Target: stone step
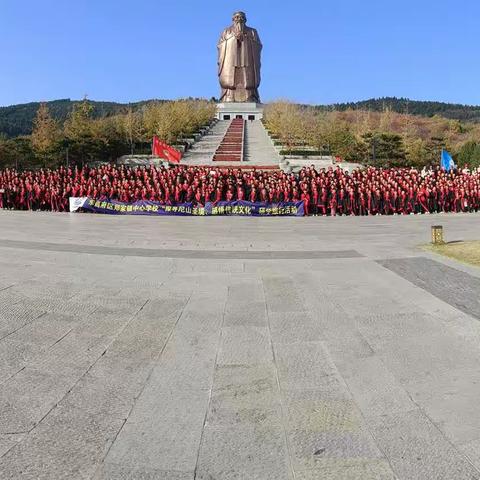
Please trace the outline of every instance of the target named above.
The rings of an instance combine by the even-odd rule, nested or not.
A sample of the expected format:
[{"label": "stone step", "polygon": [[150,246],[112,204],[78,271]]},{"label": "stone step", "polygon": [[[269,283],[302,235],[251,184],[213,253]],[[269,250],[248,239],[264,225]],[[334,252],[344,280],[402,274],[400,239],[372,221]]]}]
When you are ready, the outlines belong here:
[{"label": "stone step", "polygon": [[190,164],[195,165],[193,164],[211,162],[214,154],[220,143],[224,137],[230,122],[228,121],[218,121],[214,126],[210,128],[206,135],[199,141],[193,145],[191,149],[186,153],[182,159],[181,163],[186,165]]},{"label": "stone step", "polygon": [[278,166],[281,160],[280,156],[274,147],[273,143],[262,123],[260,120],[255,120],[247,122],[245,134],[245,139],[244,160],[264,165],[272,164]]},{"label": "stone step", "polygon": [[242,158],[240,154],[236,155],[228,154],[215,154],[213,158],[213,161],[241,161]]},{"label": "stone step", "polygon": [[[223,161],[231,168],[241,160],[246,163],[248,168],[268,166],[273,169],[277,169],[280,165],[282,158],[274,148],[273,143],[260,120],[246,121],[239,119],[232,120],[221,120],[198,142],[191,149],[182,160],[183,164],[198,165],[206,165],[210,163],[216,167]],[[238,155],[242,150],[240,131],[235,129],[245,127],[244,135],[243,158],[239,159]]]},{"label": "stone step", "polygon": [[252,169],[259,170],[278,171],[282,169],[276,165],[260,165],[250,164],[247,162],[239,161],[233,162],[227,162],[224,164],[222,164],[221,161],[212,165],[211,163],[207,164],[199,164],[194,167],[204,168],[225,169],[231,169],[254,170]]},{"label": "stone step", "polygon": [[232,120],[225,134],[212,159],[214,162],[221,161],[243,161],[244,135],[245,122],[241,119],[236,119]]}]

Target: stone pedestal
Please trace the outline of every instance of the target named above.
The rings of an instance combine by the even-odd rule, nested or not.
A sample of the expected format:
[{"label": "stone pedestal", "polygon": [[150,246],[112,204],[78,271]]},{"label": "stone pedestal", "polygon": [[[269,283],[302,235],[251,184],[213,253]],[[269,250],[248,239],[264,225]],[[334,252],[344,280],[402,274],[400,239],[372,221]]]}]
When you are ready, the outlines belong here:
[{"label": "stone pedestal", "polygon": [[259,120],[263,118],[263,112],[264,108],[262,104],[245,102],[244,103],[236,102],[225,102],[223,103],[217,103],[217,109],[216,118],[220,120],[231,120],[237,118],[242,118],[246,120]]}]

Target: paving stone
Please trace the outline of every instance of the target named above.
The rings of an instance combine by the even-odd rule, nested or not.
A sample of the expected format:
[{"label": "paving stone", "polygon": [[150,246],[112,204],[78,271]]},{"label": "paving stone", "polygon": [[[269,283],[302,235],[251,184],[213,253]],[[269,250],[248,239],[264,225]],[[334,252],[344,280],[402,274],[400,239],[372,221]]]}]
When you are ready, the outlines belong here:
[{"label": "paving stone", "polygon": [[152,381],[157,383],[161,389],[172,389],[189,390],[197,388],[200,389],[209,389],[212,383],[215,361],[218,344],[218,339],[210,339],[203,344],[199,344],[193,345],[176,335],[166,347],[160,359],[156,364],[152,374]]},{"label": "paving stone", "polygon": [[160,295],[156,298],[150,299],[137,314],[141,318],[147,317],[150,318],[156,318],[160,316],[165,317],[181,312],[187,303],[188,297],[184,295],[174,296],[170,296],[162,292],[161,297]]},{"label": "paving stone", "polygon": [[0,434],[0,458],[3,456],[20,441],[25,437],[21,434],[11,434],[3,435],[5,434]]},{"label": "paving stone", "polygon": [[246,425],[250,424],[257,425],[272,423],[278,424],[282,424],[282,414],[280,400],[276,384],[272,386],[269,381],[252,381],[250,384],[233,386],[228,389],[224,388],[219,388],[214,384],[211,395],[209,411],[207,417],[207,423],[210,425]]},{"label": "paving stone", "polygon": [[246,298],[241,301],[232,302],[231,300],[227,302],[225,310],[224,321],[224,326],[250,326],[267,327],[267,322],[266,305],[264,300],[258,301],[253,301],[248,298]]},{"label": "paving stone", "polygon": [[359,359],[368,358],[376,354],[367,340],[353,325],[349,328],[339,322],[338,325],[337,333],[333,334],[331,330],[325,329],[323,332],[324,338],[323,342],[327,347],[332,359],[339,370],[342,370],[343,365],[349,366],[353,362],[355,362]]},{"label": "paving stone", "polygon": [[288,428],[299,428],[304,430],[321,431],[348,431],[358,428],[363,422],[361,414],[341,378],[333,375],[324,377],[319,382],[316,389],[306,390],[294,390],[282,391],[282,395],[286,421]]},{"label": "paving stone", "polygon": [[162,393],[155,386],[146,388],[136,403],[135,407],[116,440],[106,459],[106,464],[124,465],[129,468],[134,468],[140,465],[146,468],[162,470],[185,471],[194,471],[209,397],[208,391],[197,391],[183,392],[175,391]]},{"label": "paving stone", "polygon": [[87,293],[75,296],[75,301],[80,303],[85,302],[100,307],[94,313],[98,314],[98,310],[106,312],[111,311],[119,311],[123,313],[133,315],[141,308],[150,297],[143,292],[141,295],[134,296],[120,294],[121,290],[116,287],[111,294],[101,293],[94,293],[96,294]]},{"label": "paving stone", "polygon": [[122,426],[123,420],[107,416],[91,416],[82,409],[68,408],[59,405],[38,427],[0,459],[0,478],[7,480],[12,480],[20,478],[35,480],[78,478],[91,478],[106,454],[111,443]]},{"label": "paving stone", "polygon": [[415,410],[410,412],[384,416],[380,416],[370,422],[370,427],[376,440],[389,460],[392,467],[399,478],[431,479],[448,480],[453,479],[464,480],[472,480],[480,478],[480,472],[461,454],[449,443],[441,433],[422,412]]},{"label": "paving stone", "polygon": [[181,262],[175,262],[173,269],[174,273],[190,272],[207,273],[211,274],[218,273],[239,273],[243,272],[243,264],[241,260],[238,260],[230,262],[211,260],[210,262],[206,263],[200,260],[196,260],[192,259],[189,263]]},{"label": "paving stone", "polygon": [[268,309],[269,312],[298,312],[305,311],[305,307],[301,298],[297,291],[297,286],[289,276],[264,276],[263,279]]},{"label": "paving stone", "polygon": [[103,365],[99,362],[79,380],[62,400],[62,405],[69,408],[73,408],[82,410],[91,415],[102,417],[112,417],[120,419],[126,419],[129,414],[144,386],[149,373],[152,370],[148,368],[143,371],[137,371],[135,375],[122,371],[115,372],[110,369],[105,369]]},{"label": "paving stone", "polygon": [[411,396],[422,408],[448,439],[455,444],[460,446],[477,438],[480,426],[480,413],[476,403],[480,393],[480,376],[477,367],[464,368],[460,366],[456,369],[445,370],[442,374],[434,372],[425,379],[413,379],[405,384]]},{"label": "paving stone", "polygon": [[46,313],[23,303],[13,303],[6,300],[5,305],[1,305],[2,301],[0,301],[0,307],[3,311],[0,310],[0,339],[8,335],[12,332],[17,330],[35,319],[40,317]]},{"label": "paving stone", "polygon": [[242,259],[246,258],[255,259],[294,259],[317,258],[327,258],[330,256],[335,255],[341,258],[354,258],[361,255],[357,252],[352,250],[331,252],[329,251],[276,251],[208,250],[167,249],[137,248],[133,247],[127,248],[109,247],[74,244],[63,244],[47,242],[37,242],[14,240],[0,240],[0,246],[4,248],[19,248],[30,250],[38,250],[50,252],[62,252],[79,253],[95,255],[122,256],[129,256],[153,258],[178,258],[201,259]]},{"label": "paving stone", "polygon": [[[0,339],[0,382],[0,479],[169,479],[293,479],[339,479],[427,479],[478,479],[480,416],[478,412],[480,323],[474,315],[475,271],[457,268],[469,278],[431,264],[419,262],[417,245],[428,241],[432,217],[399,217],[272,219],[218,218],[204,219],[117,217],[0,211],[1,234],[0,257]],[[442,223],[453,238],[480,238],[479,215],[442,216]],[[416,279],[435,274],[436,296]],[[393,263],[415,256],[401,272]],[[373,260],[392,259],[391,270]]]},{"label": "paving stone", "polygon": [[444,331],[437,330],[430,333],[413,336],[406,341],[396,339],[374,346],[375,350],[387,367],[403,385],[414,384],[434,378],[440,378],[459,369],[470,370],[480,361],[480,351],[470,348],[466,348],[467,342]]},{"label": "paving stone", "polygon": [[32,306],[41,311],[62,313],[67,315],[78,316],[85,316],[94,312],[98,307],[95,305],[87,303],[82,303],[71,300],[63,300],[60,298],[56,298],[53,294],[48,297],[43,297],[32,300]]},{"label": "paving stone", "polygon": [[344,461],[340,460],[329,462],[323,465],[321,469],[295,472],[295,478],[298,480],[318,480],[322,479],[329,480],[395,480],[396,478],[387,461],[383,460],[372,460],[366,461],[360,460],[354,461],[350,460]]},{"label": "paving stone", "polygon": [[117,465],[110,463],[106,465],[102,465],[97,473],[93,478],[93,480],[194,480],[195,476],[194,471],[189,472],[169,471],[139,467],[131,467],[123,465]]},{"label": "paving stone", "polygon": [[277,425],[265,425],[261,424],[242,427],[236,426],[215,427],[207,425],[204,430],[195,479],[202,480],[220,479],[225,480],[245,478],[253,480],[289,480],[293,478],[288,462],[284,434],[281,427]]},{"label": "paving stone", "polygon": [[237,326],[233,327],[224,327],[222,330],[222,341],[218,356],[217,363],[220,365],[252,365],[273,362],[273,356],[270,342],[268,329],[259,327],[249,326]]},{"label": "paving stone", "polygon": [[46,314],[29,323],[9,336],[8,339],[14,342],[37,345],[43,348],[49,348],[69,333],[76,325],[72,318],[64,315],[54,314]]},{"label": "paving stone", "polygon": [[394,259],[387,260],[380,262],[380,264],[398,274],[404,278],[437,297],[461,310],[480,319],[480,301],[478,293],[480,290],[480,279],[458,269],[453,268],[436,261],[427,258],[417,257],[416,258]]},{"label": "paving stone", "polygon": [[442,322],[430,315],[422,312],[410,313],[398,313],[394,314],[372,312],[367,315],[354,315],[355,325],[372,347],[379,350],[393,347],[397,344],[402,344],[407,343],[416,337],[428,335],[434,332],[442,332],[443,328]]},{"label": "paving stone", "polygon": [[295,391],[290,391],[283,393],[289,445],[295,470],[317,469],[345,459],[367,460],[365,459],[377,460],[383,457],[369,433],[360,411],[348,392],[344,384],[334,376],[324,377],[317,390]]},{"label": "paving stone", "polygon": [[322,382],[323,377],[330,375],[335,375],[337,371],[323,344],[318,342],[295,344],[277,344],[274,346],[280,384],[282,390],[295,389],[303,390],[314,389]]},{"label": "paving stone", "polygon": [[478,438],[460,446],[460,451],[465,454],[469,461],[480,471],[480,438]]},{"label": "paving stone", "polygon": [[6,339],[0,342],[0,384],[3,383],[22,369],[30,362],[41,355],[42,348],[37,345],[18,342]]},{"label": "paving stone", "polygon": [[35,278],[27,281],[20,282],[13,286],[10,291],[17,294],[24,296],[29,299],[38,300],[52,298],[60,299],[66,301],[71,299],[81,292],[81,287],[71,282],[63,281],[64,282],[54,281],[50,281],[46,282],[39,278]]},{"label": "paving stone", "polygon": [[20,304],[20,309],[23,305],[23,307],[31,307],[30,303],[33,300],[28,297],[21,291],[15,291],[10,288],[8,289],[0,290],[0,318],[8,316],[11,309],[15,304]]},{"label": "paving stone", "polygon": [[230,282],[228,293],[228,300],[226,310],[229,311],[238,309],[252,304],[258,304],[265,306],[265,299],[262,282],[258,278],[254,281],[249,281],[247,282],[238,280]]},{"label": "paving stone", "polygon": [[324,329],[322,324],[317,320],[313,318],[310,312],[291,312],[273,313],[269,313],[269,325],[273,343],[292,343],[315,342],[324,340]]},{"label": "paving stone", "polygon": [[223,317],[223,304],[214,302],[200,294],[195,294],[180,317],[172,335],[153,371],[151,381],[157,384],[161,389],[190,390],[195,388],[202,389],[209,389],[212,383],[214,368],[220,337],[220,328]]},{"label": "paving stone", "polygon": [[69,376],[60,372],[54,373],[45,372],[29,368],[25,368],[2,386],[0,394],[0,433],[24,433],[29,431],[37,425],[43,418],[66,394],[76,381]]},{"label": "paving stone", "polygon": [[378,357],[372,356],[373,357],[360,358],[353,362],[344,363],[340,366],[337,365],[355,401],[365,416],[373,416],[410,411],[416,407],[416,405],[406,391]]},{"label": "paving stone", "polygon": [[262,392],[266,390],[273,391],[277,386],[276,369],[274,363],[264,363],[256,365],[216,365],[214,379],[214,390],[219,391],[234,392],[243,390],[248,391],[252,390],[256,392]]},{"label": "paving stone", "polygon": [[83,332],[78,330],[72,331],[44,352],[35,365],[36,369],[54,374],[58,372],[62,374],[80,378],[106,351],[112,340],[109,336],[92,335],[87,332]]},{"label": "paving stone", "polygon": [[91,334],[104,337],[104,338],[111,337],[120,332],[135,316],[139,309],[139,307],[135,307],[135,309],[113,308],[103,306],[99,306],[99,308],[93,313],[85,318],[81,323],[82,330],[87,331]]}]

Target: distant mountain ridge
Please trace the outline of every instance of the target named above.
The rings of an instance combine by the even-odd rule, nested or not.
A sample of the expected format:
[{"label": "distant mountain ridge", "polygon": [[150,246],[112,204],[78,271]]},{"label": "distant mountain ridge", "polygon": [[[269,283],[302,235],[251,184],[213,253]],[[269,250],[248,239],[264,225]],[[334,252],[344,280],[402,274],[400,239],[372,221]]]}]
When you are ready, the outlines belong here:
[{"label": "distant mountain ridge", "polygon": [[[9,137],[13,137],[21,135],[29,135],[32,130],[32,124],[41,102],[32,102],[30,103],[0,107],[0,133]],[[131,103],[104,102],[102,101],[88,101],[93,107],[93,118],[107,117],[127,111],[129,107],[137,109],[154,100],[150,100]],[[80,103],[82,100],[61,99],[57,100],[45,102],[48,106],[51,116],[58,121],[63,123],[72,110],[74,105]]]},{"label": "distant mountain ridge", "polygon": [[[465,121],[480,122],[480,106],[475,106],[428,101],[419,101],[393,97],[383,97],[385,98],[371,99],[357,102],[341,103],[330,105],[316,105],[312,107],[322,110],[330,111],[335,110],[344,111],[349,109],[358,110],[383,111],[388,109],[398,113],[405,113],[430,117],[434,115],[439,115],[451,119]],[[32,102],[30,103],[0,107],[0,135],[11,137],[30,134],[32,130],[32,123],[41,102]],[[152,101],[159,101],[163,102],[169,100],[150,100],[126,103],[95,101],[89,101],[93,108],[93,116],[97,118],[106,117],[125,112],[130,108],[135,110]],[[75,104],[81,100],[60,99],[47,102],[51,115],[57,120],[61,122],[65,120]]]},{"label": "distant mountain ridge", "polygon": [[451,119],[455,119],[463,121],[480,121],[480,106],[468,105],[431,101],[424,101],[412,100],[405,98],[387,97],[366,100],[356,102],[340,103],[327,106],[319,105],[318,109],[335,110],[345,111],[349,109],[358,110],[367,110],[380,112],[388,109],[394,112],[399,113],[425,116],[430,117],[435,115],[439,115]]}]

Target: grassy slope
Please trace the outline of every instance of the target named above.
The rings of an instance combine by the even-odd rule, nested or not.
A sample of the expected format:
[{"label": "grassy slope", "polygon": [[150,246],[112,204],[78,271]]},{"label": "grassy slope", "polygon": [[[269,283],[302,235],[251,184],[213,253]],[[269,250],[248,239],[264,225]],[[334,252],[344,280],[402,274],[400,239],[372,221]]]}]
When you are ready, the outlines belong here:
[{"label": "grassy slope", "polygon": [[459,242],[447,243],[443,245],[428,245],[426,248],[430,251],[465,263],[480,267],[480,241],[468,241],[464,242]]}]

